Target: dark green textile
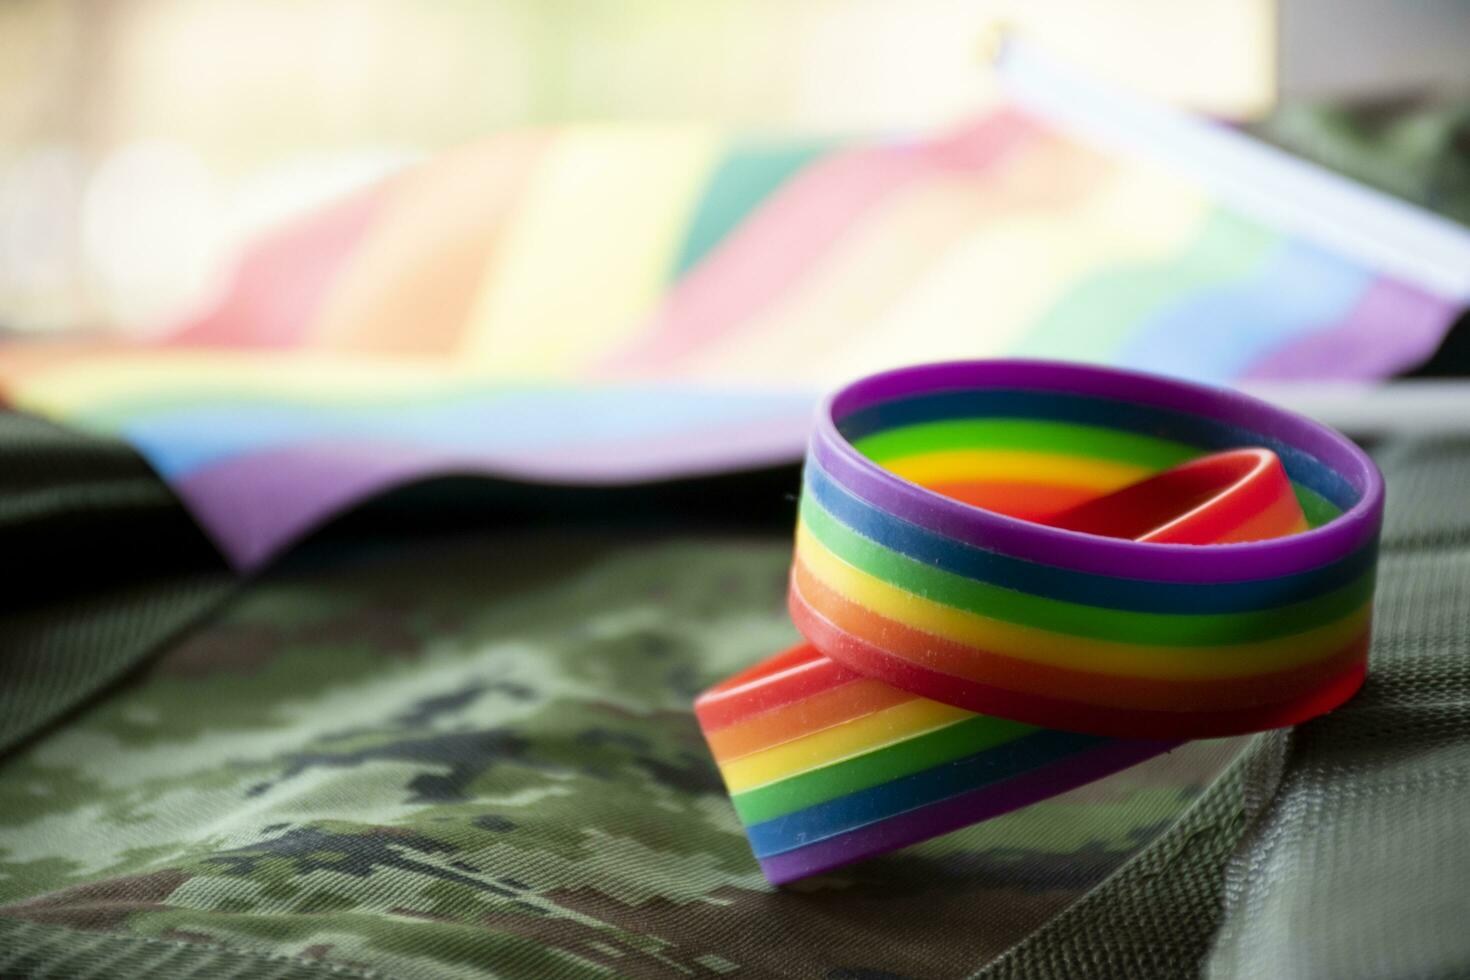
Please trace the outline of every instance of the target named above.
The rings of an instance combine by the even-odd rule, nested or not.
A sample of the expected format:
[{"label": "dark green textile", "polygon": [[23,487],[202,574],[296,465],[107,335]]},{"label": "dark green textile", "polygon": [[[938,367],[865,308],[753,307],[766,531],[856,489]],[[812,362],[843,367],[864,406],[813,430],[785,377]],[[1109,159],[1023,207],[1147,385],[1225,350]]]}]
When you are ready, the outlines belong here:
[{"label": "dark green textile", "polygon": [[132,936],[155,952],[151,975],[214,976],[233,964],[172,957],[179,942],[261,955],[260,970],[277,970],[281,958],[397,977],[770,976],[959,977],[975,969],[1102,880],[1181,814],[1233,751],[1229,743],[1202,743],[1108,781],[903,852],[779,891],[763,882],[688,707],[701,687],[796,639],[782,603],[790,543],[785,535],[573,529],[466,533],[449,540],[319,550],[310,563],[263,576],[208,623],[167,648],[135,681],[0,766],[0,913],[38,976],[65,968],[36,945],[70,952],[47,928]]},{"label": "dark green textile", "polygon": [[165,638],[176,633],[214,605],[234,586],[234,578],[173,496],[136,453],[123,444],[77,433],[19,413],[0,412],[0,549],[8,579],[0,603],[0,754],[126,674]]},{"label": "dark green textile", "polygon": [[[29,578],[24,657],[6,665],[0,707],[30,712],[8,730],[27,738],[0,763],[0,976],[71,977],[821,977],[837,980],[949,977],[1215,977],[1459,976],[1470,959],[1461,930],[1444,925],[1470,874],[1456,815],[1463,810],[1470,585],[1470,443],[1405,443],[1382,451],[1391,499],[1372,681],[1361,697],[1328,719],[1248,743],[1203,743],[1042,805],[794,887],[776,890],[762,882],[687,707],[697,689],[795,638],[782,606],[794,470],[597,496],[452,480],[395,495],[321,534],[284,565],[226,597],[231,580],[162,489],[127,452],[12,420],[43,464],[12,483],[5,533],[39,569]],[[125,559],[76,578],[38,562],[49,549],[76,555],[99,540],[148,571],[132,579]],[[80,669],[49,672],[46,650],[68,652]],[[1387,884],[1388,905],[1362,883]]]},{"label": "dark green textile", "polygon": [[1225,879],[1229,900],[1209,965],[1212,976],[1223,978],[1269,975],[1289,980],[1354,980],[1379,977],[1459,978],[1470,974],[1470,839],[1465,818],[1470,798],[1470,492],[1470,440],[1446,440],[1389,447],[1381,458],[1391,477],[1392,502],[1384,532],[1372,673],[1360,695],[1336,712],[1283,736],[1282,766],[1270,785],[1273,805],[1234,856]]}]

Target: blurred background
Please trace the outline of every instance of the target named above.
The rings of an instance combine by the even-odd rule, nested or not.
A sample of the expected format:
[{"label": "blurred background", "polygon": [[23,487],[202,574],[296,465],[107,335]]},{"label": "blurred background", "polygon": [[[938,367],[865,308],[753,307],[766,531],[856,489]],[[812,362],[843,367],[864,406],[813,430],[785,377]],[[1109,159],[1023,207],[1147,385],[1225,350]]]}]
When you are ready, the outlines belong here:
[{"label": "blurred background", "polygon": [[[1438,152],[1464,119],[1450,104],[1470,83],[1463,39],[1470,36],[1470,5],[1449,0],[1413,3],[1240,0],[1152,0],[995,2],[948,0],[700,0],[133,0],[8,0],[0,6],[0,332],[31,334],[87,329],[139,336],[177,322],[218,294],[242,242],[285,217],[441,149],[510,127],[593,120],[689,120],[748,131],[863,134],[932,130],[975,115],[997,97],[983,61],[986,38],[998,22],[1014,26],[1081,69],[1140,93],[1236,122],[1257,123],[1269,135],[1404,197],[1426,197],[1422,170],[1378,166],[1351,151],[1353,134],[1376,125],[1373,145],[1423,155]],[[1323,115],[1322,105],[1353,108],[1352,126]],[[1410,124],[1401,122],[1405,96],[1416,106]]]}]

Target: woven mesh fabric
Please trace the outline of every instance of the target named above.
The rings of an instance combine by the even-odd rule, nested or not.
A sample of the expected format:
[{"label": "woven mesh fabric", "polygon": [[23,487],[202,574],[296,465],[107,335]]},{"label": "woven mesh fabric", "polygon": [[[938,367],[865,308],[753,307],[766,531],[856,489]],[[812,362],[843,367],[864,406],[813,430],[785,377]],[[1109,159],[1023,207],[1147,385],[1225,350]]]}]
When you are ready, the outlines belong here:
[{"label": "woven mesh fabric", "polygon": [[1418,443],[1389,450],[1381,461],[1390,476],[1390,505],[1381,564],[1372,673],[1362,692],[1348,706],[1293,733],[1275,802],[1227,867],[1225,915],[1208,964],[1208,975],[1220,978],[1268,976],[1287,978],[1445,978],[1470,976],[1470,834],[1466,834],[1466,804],[1470,797],[1470,441]]},{"label": "woven mesh fabric", "polygon": [[1219,922],[1222,879],[1220,872],[1247,827],[1257,819],[1270,800],[1269,789],[1279,765],[1284,739],[1272,732],[1258,737],[1174,826],[1116,874],[974,976],[986,978],[1095,978],[1099,980],[1196,976]]},{"label": "woven mesh fabric", "polygon": [[14,412],[0,412],[0,550],[8,573],[0,608],[0,753],[8,749],[117,680],[173,635],[214,605],[233,587],[233,577],[166,487],[135,452],[120,442],[90,437]]}]

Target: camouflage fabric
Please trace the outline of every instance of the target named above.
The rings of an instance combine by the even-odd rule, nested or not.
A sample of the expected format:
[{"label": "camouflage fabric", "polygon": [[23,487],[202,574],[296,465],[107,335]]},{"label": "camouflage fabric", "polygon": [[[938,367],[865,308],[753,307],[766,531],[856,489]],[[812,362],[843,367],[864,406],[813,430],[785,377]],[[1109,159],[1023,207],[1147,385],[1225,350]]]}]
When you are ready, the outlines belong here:
[{"label": "camouflage fabric", "polygon": [[670,977],[710,976],[879,978],[963,976],[981,967],[1102,881],[1175,821],[1239,747],[1233,742],[1201,743],[1084,789],[927,844],[779,891],[762,881],[688,707],[701,687],[797,638],[782,608],[789,540],[773,535],[663,537],[641,532],[486,532],[409,546],[346,548],[249,585],[211,622],[163,651],[141,676],[0,763],[0,974],[29,976]]}]

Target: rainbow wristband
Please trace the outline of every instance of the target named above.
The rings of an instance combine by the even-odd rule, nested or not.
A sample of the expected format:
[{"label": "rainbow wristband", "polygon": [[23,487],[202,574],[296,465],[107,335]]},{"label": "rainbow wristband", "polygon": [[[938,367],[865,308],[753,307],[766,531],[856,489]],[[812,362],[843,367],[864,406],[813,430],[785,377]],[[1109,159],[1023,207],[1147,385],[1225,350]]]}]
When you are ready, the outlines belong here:
[{"label": "rainbow wristband", "polygon": [[[792,618],[809,641],[711,689],[696,701],[696,712],[762,868],[772,882],[792,880],[933,836],[1057,794],[1168,750],[1181,739],[1235,734],[1294,724],[1331,709],[1352,695],[1364,679],[1383,485],[1375,466],[1354,443],[1325,427],[1236,393],[1128,372],[1040,361],[954,362],[903,369],[858,381],[825,402],[809,447],[790,595]],[[1286,473],[1279,499],[1256,500],[1248,543],[1179,544],[1106,537],[1039,523],[1093,502],[1199,456],[1246,446],[1272,450]],[[1288,508],[1311,527],[1284,537]],[[1206,540],[1231,541],[1228,527]]]}]

